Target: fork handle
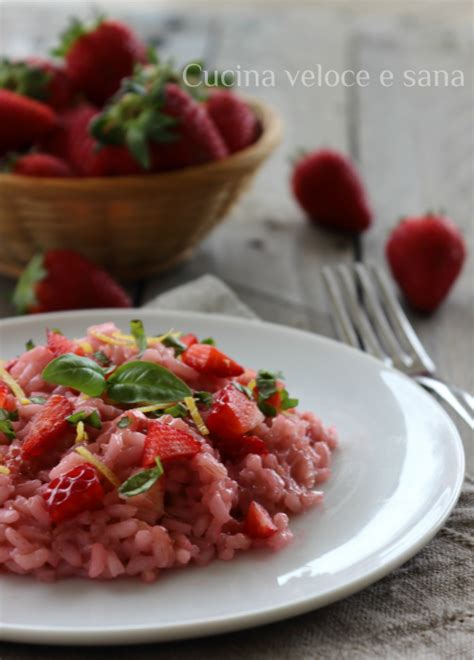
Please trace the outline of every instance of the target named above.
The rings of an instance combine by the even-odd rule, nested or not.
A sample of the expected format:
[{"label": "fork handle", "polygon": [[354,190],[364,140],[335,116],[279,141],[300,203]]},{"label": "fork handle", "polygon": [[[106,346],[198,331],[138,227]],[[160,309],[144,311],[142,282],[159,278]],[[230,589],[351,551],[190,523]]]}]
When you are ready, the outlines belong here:
[{"label": "fork handle", "polygon": [[[435,378],[427,376],[415,376],[415,380],[427,390],[441,399],[474,431],[474,417],[472,414],[472,403],[473,397],[469,393],[464,391],[459,388],[449,385]],[[461,398],[465,405],[460,402]]]}]

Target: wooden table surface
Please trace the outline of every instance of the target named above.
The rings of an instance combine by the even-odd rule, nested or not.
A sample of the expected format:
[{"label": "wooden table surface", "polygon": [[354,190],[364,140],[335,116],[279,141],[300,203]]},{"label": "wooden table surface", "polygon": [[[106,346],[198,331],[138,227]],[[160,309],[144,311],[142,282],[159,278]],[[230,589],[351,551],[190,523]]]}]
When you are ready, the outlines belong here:
[{"label": "wooden table surface", "polygon": [[[387,233],[402,215],[445,208],[463,230],[471,256],[473,252],[473,174],[472,87],[473,55],[469,32],[469,10],[438,15],[435,6],[431,12],[403,14],[378,12],[367,3],[356,11],[346,3],[338,5],[258,7],[207,7],[201,4],[177,11],[130,3],[107,12],[125,18],[166,54],[174,54],[180,63],[201,56],[211,68],[273,69],[277,75],[277,85],[242,91],[259,96],[279,110],[285,122],[285,141],[261,172],[252,189],[228,218],[199,248],[187,263],[160,277],[141,284],[134,289],[137,305],[169,288],[207,272],[220,276],[264,319],[332,336],[333,332],[319,273],[323,264],[362,259],[382,263]],[[289,193],[290,158],[299,147],[311,148],[324,144],[350,153],[357,161],[369,191],[376,214],[374,226],[360,241],[329,234],[308,225]],[[461,277],[448,300],[432,318],[409,313],[421,337],[438,366],[441,375],[467,390],[473,391],[473,259],[469,258]],[[212,639],[159,646],[159,658],[184,658],[190,651],[198,658],[220,657],[224,647],[226,657],[312,657],[294,652],[312,614],[256,631],[222,637],[219,654]],[[65,3],[53,7],[39,3],[5,3],[1,9],[1,52],[17,56],[46,51],[73,9]],[[375,81],[383,68],[393,71],[396,83],[390,88],[374,83],[366,87],[292,87],[283,72],[315,68],[318,63],[324,70],[367,69]],[[405,70],[463,70],[465,79],[464,87],[403,87],[399,82]],[[0,650],[1,659],[80,657],[83,652],[4,645]],[[9,302],[13,282],[0,278],[0,317],[12,314]],[[155,646],[113,651],[116,657],[152,658],[158,652]],[[287,636],[278,634],[278,645],[271,641],[276,630],[287,626]],[[101,650],[86,652],[90,658],[101,658]],[[266,639],[273,656],[262,654]],[[467,443],[472,440],[464,429],[460,429]]]}]

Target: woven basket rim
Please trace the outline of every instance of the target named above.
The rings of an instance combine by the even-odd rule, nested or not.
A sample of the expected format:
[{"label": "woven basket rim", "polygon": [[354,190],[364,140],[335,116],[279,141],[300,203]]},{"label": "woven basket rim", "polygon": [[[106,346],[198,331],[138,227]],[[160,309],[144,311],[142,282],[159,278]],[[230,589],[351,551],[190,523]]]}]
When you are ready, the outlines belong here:
[{"label": "woven basket rim", "polygon": [[224,159],[182,169],[152,174],[123,176],[93,177],[36,177],[5,173],[0,173],[0,185],[11,187],[27,187],[31,190],[32,184],[42,188],[78,189],[93,185],[104,190],[111,187],[141,185],[146,183],[151,185],[168,181],[177,181],[181,178],[194,177],[198,174],[207,176],[219,172],[245,167],[248,162],[268,155],[281,140],[282,132],[282,122],[278,113],[270,106],[258,99],[246,97],[247,101],[253,108],[262,126],[262,131],[259,137],[252,145],[230,155]]}]

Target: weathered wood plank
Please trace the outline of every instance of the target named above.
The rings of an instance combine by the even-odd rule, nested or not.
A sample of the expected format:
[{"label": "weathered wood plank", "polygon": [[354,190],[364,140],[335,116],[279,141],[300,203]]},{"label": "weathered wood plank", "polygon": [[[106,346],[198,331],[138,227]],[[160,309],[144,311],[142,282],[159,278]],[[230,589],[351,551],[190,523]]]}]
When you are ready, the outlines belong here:
[{"label": "weathered wood plank", "polygon": [[[359,91],[359,140],[361,164],[377,213],[377,223],[364,242],[364,253],[368,258],[383,262],[383,249],[389,231],[401,215],[422,213],[429,209],[445,209],[462,229],[471,255],[474,249],[473,224],[472,167],[474,161],[472,123],[472,43],[450,30],[434,30],[412,21],[409,26],[376,34],[370,29],[359,33],[357,50],[360,66],[369,70],[375,77],[381,69],[392,69],[396,81],[400,81],[405,70],[463,70],[465,77],[464,87],[405,87],[399,82],[386,89],[376,84]],[[473,385],[474,270],[472,255],[449,298],[433,316],[425,317],[409,312],[422,340],[446,379],[472,391]],[[467,440],[466,448],[473,441],[461,426]]]},{"label": "weathered wood plank", "polygon": [[[316,329],[321,332],[330,332],[326,303],[319,285],[319,268],[324,261],[352,258],[352,243],[309,227],[292,199],[289,187],[290,157],[300,145],[307,148],[324,144],[347,150],[346,96],[341,88],[319,90],[306,88],[298,82],[293,88],[284,69],[294,73],[314,66],[317,61],[327,67],[342,68],[346,58],[345,46],[346,24],[336,13],[324,10],[293,8],[280,8],[274,13],[243,10],[217,11],[213,13],[220,45],[210,68],[241,70],[257,69],[262,82],[265,69],[275,71],[276,86],[244,87],[241,92],[250,95],[254,94],[279,110],[285,123],[285,138],[283,144],[265,165],[252,188],[224,224],[219,227],[203,245],[188,264],[176,272],[177,281],[191,273],[200,274],[211,268],[215,274],[234,284],[246,301],[265,318]],[[161,277],[148,288],[147,296],[153,296],[170,279]]]}]

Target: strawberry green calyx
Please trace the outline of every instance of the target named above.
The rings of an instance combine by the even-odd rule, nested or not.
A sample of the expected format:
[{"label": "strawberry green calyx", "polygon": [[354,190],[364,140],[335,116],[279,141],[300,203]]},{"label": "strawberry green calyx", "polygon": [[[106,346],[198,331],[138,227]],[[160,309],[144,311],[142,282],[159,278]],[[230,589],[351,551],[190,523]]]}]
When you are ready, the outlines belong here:
[{"label": "strawberry green calyx", "polygon": [[42,101],[46,99],[48,94],[48,85],[51,79],[52,75],[39,67],[25,62],[14,62],[4,57],[0,62],[0,88],[6,89],[10,91]]},{"label": "strawberry green calyx", "polygon": [[139,164],[147,170],[151,165],[150,148],[150,142],[170,142],[176,138],[170,130],[176,123],[175,119],[163,113],[162,109],[164,104],[164,83],[168,78],[168,72],[160,69],[160,76],[153,79],[141,69],[135,77],[125,80],[118,96],[105,110],[92,121],[89,129],[92,136],[102,145],[122,145],[126,146]]},{"label": "strawberry green calyx", "polygon": [[105,16],[101,15],[91,24],[86,25],[76,17],[71,19],[68,28],[61,33],[59,45],[51,51],[51,55],[59,57],[64,57],[78,40],[83,36],[93,31],[105,20]]},{"label": "strawberry green calyx", "polygon": [[36,292],[35,294],[36,285],[48,275],[44,267],[44,261],[42,253],[33,257],[23,272],[19,279],[13,295],[13,302],[19,314],[25,313],[34,307],[37,303]]}]

